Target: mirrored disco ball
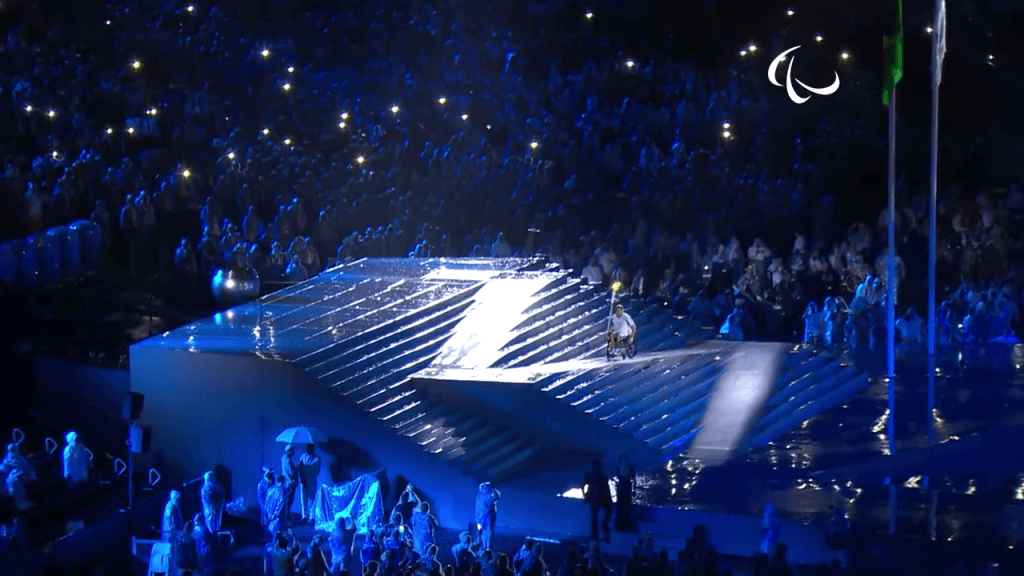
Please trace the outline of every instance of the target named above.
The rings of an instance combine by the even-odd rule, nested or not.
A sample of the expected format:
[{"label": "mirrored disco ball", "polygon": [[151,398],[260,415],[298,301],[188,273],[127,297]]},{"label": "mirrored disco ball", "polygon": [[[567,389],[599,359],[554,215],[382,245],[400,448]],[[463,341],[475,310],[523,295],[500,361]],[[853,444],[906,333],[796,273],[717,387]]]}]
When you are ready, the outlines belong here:
[{"label": "mirrored disco ball", "polygon": [[218,269],[211,280],[211,288],[214,298],[220,305],[228,307],[237,305],[258,298],[260,291],[260,278],[254,269]]}]

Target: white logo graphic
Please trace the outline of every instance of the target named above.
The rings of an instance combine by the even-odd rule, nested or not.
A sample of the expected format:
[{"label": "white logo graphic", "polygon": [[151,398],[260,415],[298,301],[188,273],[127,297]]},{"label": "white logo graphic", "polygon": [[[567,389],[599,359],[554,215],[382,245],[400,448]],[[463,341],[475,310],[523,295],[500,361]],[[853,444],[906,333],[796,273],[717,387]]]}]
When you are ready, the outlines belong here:
[{"label": "white logo graphic", "polygon": [[[792,70],[794,58],[791,58],[786,73],[786,82],[785,86],[789,97],[795,104],[801,104],[810,99],[810,96],[801,97],[795,91],[793,85]],[[783,85],[776,80],[776,73],[778,67],[790,52],[797,50],[801,46],[796,46],[785,51],[775,58],[769,67],[768,76],[771,83],[782,88]],[[795,82],[813,94],[824,95],[830,95],[836,92],[840,84],[838,73],[835,73],[836,77],[834,83],[825,88],[816,88],[806,85],[797,78]]]}]

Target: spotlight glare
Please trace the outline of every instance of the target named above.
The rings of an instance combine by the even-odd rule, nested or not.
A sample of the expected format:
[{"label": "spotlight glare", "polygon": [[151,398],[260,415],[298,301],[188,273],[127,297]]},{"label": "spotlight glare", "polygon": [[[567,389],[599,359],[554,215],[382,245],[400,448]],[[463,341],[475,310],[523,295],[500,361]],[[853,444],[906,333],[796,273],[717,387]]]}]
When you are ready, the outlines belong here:
[{"label": "spotlight glare", "polygon": [[929,26],[927,27],[926,28],[926,32],[927,34],[931,34],[933,31],[933,29]]},{"label": "spotlight glare", "polygon": [[461,117],[464,121],[469,119],[467,114],[463,114]]},{"label": "spotlight glare", "polygon": [[109,127],[107,127],[106,130],[106,134],[110,135],[111,134],[113,133],[113,129]]},{"label": "spotlight glare", "polygon": [[182,175],[183,177],[188,178],[192,175],[191,174],[190,170],[186,169],[184,171],[183,169]]},{"label": "spotlight glare", "polygon": [[817,35],[815,39],[816,39],[817,42],[821,42],[823,41],[823,37],[821,35]]},{"label": "spotlight glare", "polygon": [[33,107],[30,105],[26,105],[25,107],[25,111],[30,113],[32,111]]},{"label": "spotlight glare", "polygon": [[731,133],[727,130],[723,131],[723,136],[728,139],[729,138],[731,137]]},{"label": "spotlight glare", "polygon": [[55,111],[51,109],[49,111],[48,109],[47,115],[51,118],[55,117]]},{"label": "spotlight glare", "polygon": [[289,73],[293,73],[294,71],[294,67],[290,66],[287,69],[287,70]]},{"label": "spotlight glare", "polygon": [[56,159],[58,156],[59,155],[57,151],[55,150],[54,149],[51,153],[52,158]]},{"label": "spotlight glare", "polygon": [[262,131],[263,135],[267,135],[269,134],[269,130],[268,128],[264,128]]},{"label": "spotlight glare", "polygon": [[791,9],[787,10],[787,16],[792,16],[794,15],[794,11]]},{"label": "spotlight glare", "polygon": [[186,9],[190,13],[194,11],[194,6],[192,5],[188,5]]},{"label": "spotlight glare", "polygon": [[745,50],[741,50],[740,53],[741,56],[745,56],[747,53],[747,51]]},{"label": "spotlight glare", "polygon": [[127,130],[128,133],[133,135],[135,130],[134,127],[129,127]]},{"label": "spotlight glare", "polygon": [[233,160],[235,157],[235,153],[233,152],[229,152],[227,156],[229,159]]},{"label": "spotlight glare", "polygon": [[349,115],[348,114],[347,112],[344,112],[340,114],[342,120],[347,120]]},{"label": "spotlight glare", "polygon": [[630,68],[634,67],[635,63],[632,59],[626,61],[626,65],[629,69]]},{"label": "spotlight glare", "polygon": [[757,46],[753,44],[749,44],[748,49],[751,53],[756,52],[757,48]]},{"label": "spotlight glare", "polygon": [[291,88],[291,87],[290,83],[286,83],[282,86],[285,91],[289,91]]},{"label": "spotlight glare", "polygon": [[589,11],[585,13],[585,18],[588,19],[588,20],[593,18],[593,13]]},{"label": "spotlight glare", "polygon": [[391,107],[391,112],[397,114],[399,110],[399,106],[395,105]]},{"label": "spotlight glare", "polygon": [[539,146],[538,142],[534,141],[530,143],[530,145],[531,149],[535,149]]},{"label": "spotlight glare", "polygon": [[261,55],[265,58],[266,58],[269,56],[270,52],[268,49],[264,49],[261,51]]},{"label": "spotlight glare", "polygon": [[339,123],[339,127],[340,129],[344,129],[346,127],[346,123],[343,121]]},{"label": "spotlight glare", "polygon": [[841,57],[844,61],[845,60],[849,59],[849,55],[847,52],[843,52],[841,55]]},{"label": "spotlight glare", "polygon": [[361,164],[364,163],[365,159],[363,156],[358,156],[356,159],[357,163]]},{"label": "spotlight glare", "polygon": [[286,145],[291,145],[291,141],[290,138],[287,138],[282,142]]},{"label": "spotlight glare", "polygon": [[446,102],[446,98],[443,96],[438,99],[439,104],[444,105]]},{"label": "spotlight glare", "polygon": [[134,60],[131,65],[133,69],[139,69],[141,66],[141,62],[137,60]]},{"label": "spotlight glare", "polygon": [[726,130],[730,128],[730,124],[727,122],[722,124],[724,130],[725,128]]}]

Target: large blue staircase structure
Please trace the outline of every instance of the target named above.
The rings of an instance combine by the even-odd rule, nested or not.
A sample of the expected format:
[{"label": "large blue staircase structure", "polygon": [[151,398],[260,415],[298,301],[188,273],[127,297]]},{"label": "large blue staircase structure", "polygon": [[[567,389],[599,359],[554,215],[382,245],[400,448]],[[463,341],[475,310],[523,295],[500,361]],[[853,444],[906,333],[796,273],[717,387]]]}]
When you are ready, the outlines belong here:
[{"label": "large blue staircase structure", "polygon": [[[288,360],[325,388],[393,430],[398,441],[411,442],[481,480],[502,481],[566,454],[598,455],[613,449],[640,455],[638,464],[655,464],[686,454],[699,433],[729,358],[746,343],[718,341],[715,333],[676,316],[666,307],[641,300],[622,300],[638,326],[638,354],[634,359],[606,361],[604,348],[610,291],[589,285],[571,273],[537,259],[365,259],[328,270],[317,277],[244,306],[273,311],[273,322],[260,323],[252,353]],[[738,450],[764,445],[866,387],[868,377],[826,355],[788,344],[772,374],[766,376],[767,400],[760,406]],[[192,334],[209,332],[199,343],[231,339],[230,329],[203,324],[191,327]]]}]

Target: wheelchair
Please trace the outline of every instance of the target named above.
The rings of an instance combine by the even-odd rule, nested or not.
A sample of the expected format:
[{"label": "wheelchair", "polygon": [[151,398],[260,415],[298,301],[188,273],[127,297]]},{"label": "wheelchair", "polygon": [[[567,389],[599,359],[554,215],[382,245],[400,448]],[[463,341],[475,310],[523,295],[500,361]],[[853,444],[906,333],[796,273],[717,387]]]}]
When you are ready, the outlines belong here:
[{"label": "wheelchair", "polygon": [[617,346],[613,346],[611,336],[609,333],[606,337],[606,356],[609,361],[615,356],[620,355],[622,359],[631,358],[635,357],[637,350],[635,334],[627,339],[620,339]]}]

